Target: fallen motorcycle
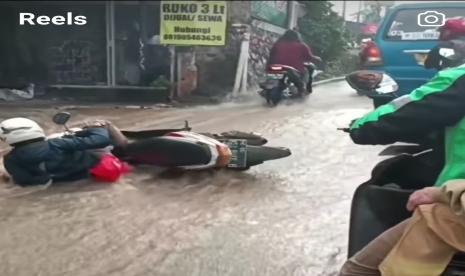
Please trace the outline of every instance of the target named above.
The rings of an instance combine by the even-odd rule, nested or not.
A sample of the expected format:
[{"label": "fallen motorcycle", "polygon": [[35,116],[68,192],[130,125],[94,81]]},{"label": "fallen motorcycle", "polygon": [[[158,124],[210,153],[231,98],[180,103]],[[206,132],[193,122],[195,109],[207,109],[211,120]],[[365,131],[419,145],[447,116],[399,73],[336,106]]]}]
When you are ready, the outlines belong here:
[{"label": "fallen motorcycle", "polygon": [[258,91],[259,95],[266,99],[267,104],[271,106],[275,106],[284,100],[297,99],[301,99],[312,93],[312,79],[322,72],[316,69],[316,66],[312,63],[306,63],[305,65],[308,72],[309,72],[310,78],[307,84],[307,93],[300,95],[297,88],[292,81],[290,75],[300,76],[300,72],[296,69],[292,67],[284,65],[276,64],[268,66],[267,71],[266,80],[258,85],[262,90]]},{"label": "fallen motorcycle", "polygon": [[[246,170],[253,166],[261,164],[266,161],[284,158],[291,155],[289,148],[263,146],[268,141],[259,134],[234,131],[217,134],[191,132],[187,120],[184,127],[179,129],[162,129],[135,131],[125,130],[121,131],[129,140],[128,146],[120,147],[115,147],[110,151],[120,159],[134,165],[152,165],[160,167],[173,168],[188,170],[201,170],[217,168],[225,168],[237,170]],[[82,129],[69,129],[66,125],[71,117],[71,113],[59,112],[53,118],[54,123],[65,127],[65,132],[56,134],[52,137],[71,135]]]}]

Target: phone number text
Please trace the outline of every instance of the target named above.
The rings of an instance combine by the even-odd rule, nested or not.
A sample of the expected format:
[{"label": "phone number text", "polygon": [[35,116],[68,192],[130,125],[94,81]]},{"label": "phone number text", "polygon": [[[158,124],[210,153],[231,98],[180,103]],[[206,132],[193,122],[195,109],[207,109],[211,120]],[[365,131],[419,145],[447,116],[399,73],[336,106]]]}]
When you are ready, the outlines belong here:
[{"label": "phone number text", "polygon": [[198,40],[209,41],[221,41],[223,40],[221,36],[217,35],[200,35],[182,34],[165,34],[164,37],[165,40],[193,40],[200,41]]}]

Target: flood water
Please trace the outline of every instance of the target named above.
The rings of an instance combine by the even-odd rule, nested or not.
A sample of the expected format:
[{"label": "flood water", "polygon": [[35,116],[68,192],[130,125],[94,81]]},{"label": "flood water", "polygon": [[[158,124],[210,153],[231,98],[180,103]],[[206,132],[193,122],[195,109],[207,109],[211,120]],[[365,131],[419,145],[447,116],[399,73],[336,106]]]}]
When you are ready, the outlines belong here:
[{"label": "flood water", "polygon": [[[84,181],[45,189],[31,188],[20,188],[5,184],[0,186],[0,276],[42,275],[46,276],[141,275],[173,276],[196,275],[228,276],[251,275],[335,275],[346,256],[347,236],[350,200],[355,187],[368,178],[371,169],[378,159],[377,154],[380,148],[355,146],[345,134],[336,130],[370,109],[370,102],[365,98],[357,97],[343,82],[318,86],[307,102],[303,104],[283,105],[273,109],[264,107],[259,100],[249,103],[167,110],[111,109],[94,109],[72,110],[75,122],[99,117],[111,120],[123,128],[136,129],[159,127],[181,127],[185,118],[190,121],[194,131],[220,132],[233,129],[260,132],[268,139],[270,145],[289,147],[294,154],[286,159],[271,161],[245,172],[224,171],[187,173],[183,175],[168,175],[161,173],[160,169],[148,167],[138,168],[118,184],[94,184]],[[1,119],[18,115],[28,115],[44,123],[49,131],[60,129],[49,122],[54,110],[12,109],[1,112]]]}]

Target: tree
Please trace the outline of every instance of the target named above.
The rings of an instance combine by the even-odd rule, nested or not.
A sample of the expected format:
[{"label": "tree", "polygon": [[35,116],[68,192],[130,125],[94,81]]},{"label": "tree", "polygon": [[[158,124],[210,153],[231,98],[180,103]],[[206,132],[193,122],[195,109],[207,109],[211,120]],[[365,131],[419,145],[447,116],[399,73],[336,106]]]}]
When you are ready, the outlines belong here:
[{"label": "tree", "polygon": [[299,30],[302,36],[303,40],[311,46],[313,51],[327,61],[331,61],[340,57],[347,49],[350,38],[350,34],[345,27],[343,18],[331,9],[332,5],[329,1],[300,1],[303,5],[306,13],[303,17],[299,18],[298,24]]}]

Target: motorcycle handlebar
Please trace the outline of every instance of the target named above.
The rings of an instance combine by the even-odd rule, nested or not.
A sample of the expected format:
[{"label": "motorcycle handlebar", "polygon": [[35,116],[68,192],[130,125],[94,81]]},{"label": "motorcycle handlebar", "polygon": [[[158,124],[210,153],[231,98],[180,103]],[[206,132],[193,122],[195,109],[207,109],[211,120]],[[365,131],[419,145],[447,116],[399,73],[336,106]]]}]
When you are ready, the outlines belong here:
[{"label": "motorcycle handlebar", "polygon": [[336,129],[347,133],[349,133],[350,132],[350,128],[338,128]]},{"label": "motorcycle handlebar", "polygon": [[304,66],[307,67],[320,70],[323,71],[325,71],[326,67],[326,64],[324,62],[318,63],[317,64],[312,62],[306,62],[305,61]]}]

